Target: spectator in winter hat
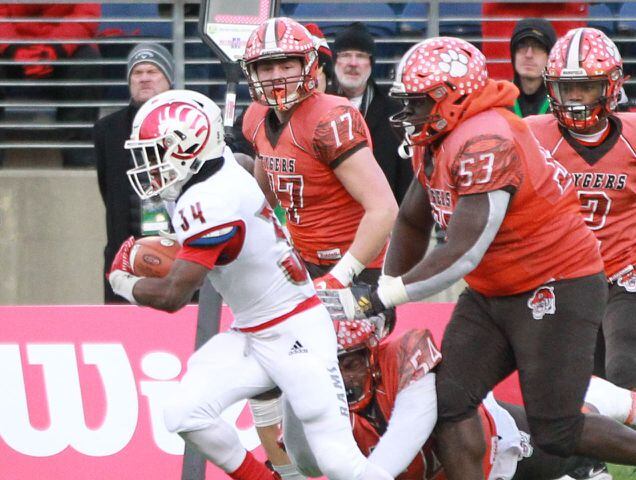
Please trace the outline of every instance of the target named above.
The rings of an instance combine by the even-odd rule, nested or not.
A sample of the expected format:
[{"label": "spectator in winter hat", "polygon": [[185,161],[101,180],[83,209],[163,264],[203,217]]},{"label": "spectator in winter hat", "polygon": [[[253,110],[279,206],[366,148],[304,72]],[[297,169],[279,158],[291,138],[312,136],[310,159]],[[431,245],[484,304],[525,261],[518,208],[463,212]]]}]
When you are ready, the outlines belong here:
[{"label": "spectator in winter hat", "polygon": [[514,83],[520,89],[520,94],[514,105],[514,112],[521,117],[546,113],[549,107],[546,88],[544,84],[542,75],[547,63],[549,53],[556,40],[556,33],[550,22],[541,18],[528,18],[518,21],[514,28],[510,43],[510,48],[514,73]]},{"label": "spectator in winter hat", "polygon": [[399,205],[412,179],[412,168],[409,162],[399,156],[398,149],[400,141],[393,133],[387,118],[400,110],[401,106],[397,101],[388,97],[375,82],[372,73],[376,51],[374,39],[363,23],[355,22],[338,33],[335,38],[332,50],[335,56],[335,85],[334,90],[337,94],[348,98],[363,114],[373,141],[373,153],[384,173]]}]

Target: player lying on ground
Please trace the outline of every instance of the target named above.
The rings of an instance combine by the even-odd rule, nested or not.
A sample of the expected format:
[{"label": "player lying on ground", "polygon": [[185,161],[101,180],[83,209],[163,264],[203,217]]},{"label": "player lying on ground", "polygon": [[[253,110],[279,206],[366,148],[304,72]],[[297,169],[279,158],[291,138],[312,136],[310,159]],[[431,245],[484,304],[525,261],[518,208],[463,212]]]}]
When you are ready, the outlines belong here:
[{"label": "player lying on ground", "polygon": [[221,418],[222,411],[236,402],[279,387],[301,422],[318,463],[329,478],[344,480],[359,479],[392,479],[390,475],[370,463],[355,444],[348,419],[345,393],[337,362],[337,344],[331,319],[319,301],[306,270],[289,244],[255,180],[234,159],[232,153],[224,144],[221,110],[207,97],[192,91],[172,90],[154,97],[141,108],[135,117],[131,139],[125,146],[132,151],[136,167],[127,172],[136,191],[143,198],[159,195],[165,200],[177,238],[182,248],[167,276],[162,278],[140,278],[130,274],[129,240],[122,246],[113,264],[109,279],[114,291],[133,303],[171,312],[184,306],[207,277],[232,310],[234,317],[232,329],[216,335],[192,355],[176,396],[165,407],[165,419],[168,430],[179,434],[233,479],[266,480],[280,477],[255,459],[241,444],[234,428]]},{"label": "player lying on ground", "polygon": [[[339,362],[346,389],[354,435],[360,448],[370,460],[400,480],[439,480],[447,478],[437,456],[436,443],[431,435],[436,419],[435,368],[442,360],[429,331],[414,329],[378,342],[373,324],[366,320],[335,321],[339,346]],[[577,457],[562,458],[550,455],[537,448],[530,436],[524,410],[520,406],[499,402],[490,393],[479,407],[478,412],[487,440],[488,449],[482,461],[484,475],[486,479],[543,480],[554,479],[588,463],[588,459]],[[636,394],[593,376],[585,398],[586,408],[629,425],[635,425]],[[285,438],[288,453],[298,463],[300,470],[307,474],[316,475],[315,462],[308,450],[298,423],[284,424]]]}]

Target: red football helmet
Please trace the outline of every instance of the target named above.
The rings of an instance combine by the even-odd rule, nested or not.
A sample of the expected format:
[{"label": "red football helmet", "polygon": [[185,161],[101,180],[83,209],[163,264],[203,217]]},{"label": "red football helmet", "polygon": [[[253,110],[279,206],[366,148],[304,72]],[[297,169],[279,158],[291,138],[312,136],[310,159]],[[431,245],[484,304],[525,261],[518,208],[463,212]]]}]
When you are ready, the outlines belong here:
[{"label": "red football helmet", "polygon": [[[616,46],[602,31],[591,28],[580,28],[571,30],[556,43],[550,53],[544,76],[553,113],[561,125],[573,131],[584,131],[598,123],[616,108],[624,80],[622,66],[622,58]],[[598,93],[598,97],[592,101],[585,102],[581,87]]]},{"label": "red football helmet", "polygon": [[[460,120],[473,94],[483,89],[488,78],[485,57],[475,46],[461,39],[450,37],[437,37],[422,41],[410,48],[400,61],[390,95],[403,101],[405,108],[390,118],[391,125],[403,135],[407,144],[426,145],[452,130]],[[414,106],[423,102],[429,107],[418,113]]]},{"label": "red football helmet", "polygon": [[[318,54],[313,36],[299,23],[288,17],[271,18],[262,24],[252,33],[247,42],[241,65],[248,82],[250,92],[252,99],[262,104],[282,110],[287,110],[306,97],[315,89],[317,84]],[[261,81],[258,77],[256,66],[259,61],[285,59],[290,57],[299,58],[302,64],[301,75],[292,77],[286,77]],[[290,86],[294,89],[291,93],[287,91]],[[271,96],[265,93],[271,88]]]},{"label": "red football helmet", "polygon": [[131,137],[125,144],[125,148],[131,151],[135,166],[127,172],[130,181],[135,192],[143,199],[159,194],[166,200],[176,199],[184,183],[194,174],[198,172],[205,161],[221,157],[225,148],[223,122],[220,109],[213,101],[198,92],[186,90],[169,90],[150,99],[139,109],[133,121]]},{"label": "red football helmet", "polygon": [[360,320],[334,321],[338,344],[338,355],[346,391],[349,407],[352,412],[356,412],[365,408],[370,402],[374,394],[375,383],[379,378],[379,368],[377,362],[378,339],[375,334],[375,326],[365,318]]}]

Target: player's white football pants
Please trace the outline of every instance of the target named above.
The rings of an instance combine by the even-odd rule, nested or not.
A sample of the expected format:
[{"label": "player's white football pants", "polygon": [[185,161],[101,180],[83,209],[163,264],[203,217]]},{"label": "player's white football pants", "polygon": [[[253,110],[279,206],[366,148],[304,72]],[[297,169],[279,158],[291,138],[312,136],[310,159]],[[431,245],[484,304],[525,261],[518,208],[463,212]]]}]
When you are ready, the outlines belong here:
[{"label": "player's white football pants", "polygon": [[277,386],[282,390],[294,414],[302,424],[309,446],[322,473],[332,480],[389,480],[391,476],[370,464],[357,447],[351,431],[345,392],[337,361],[337,342],[331,319],[323,306],[317,306],[293,316],[279,324],[261,331],[249,333],[230,331],[216,335],[191,356],[188,362],[188,369],[181,382],[178,394],[168,404],[165,410],[165,422],[171,432],[193,432],[184,436],[198,446],[210,460],[229,473],[237,468],[244,457],[244,451],[235,430],[219,417],[223,410],[237,401],[255,396]]}]

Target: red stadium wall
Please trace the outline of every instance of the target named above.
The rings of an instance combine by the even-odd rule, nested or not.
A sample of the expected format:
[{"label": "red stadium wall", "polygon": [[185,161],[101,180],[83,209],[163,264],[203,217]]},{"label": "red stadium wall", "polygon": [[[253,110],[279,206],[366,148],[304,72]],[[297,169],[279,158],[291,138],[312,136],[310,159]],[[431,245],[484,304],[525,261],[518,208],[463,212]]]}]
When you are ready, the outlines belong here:
[{"label": "red stadium wall", "polygon": [[490,20],[483,20],[482,26],[483,44],[482,51],[488,60],[499,60],[505,62],[488,64],[488,70],[491,78],[512,80],[513,74],[509,44],[513,29],[516,21],[502,20],[506,18],[550,17],[558,38],[571,29],[586,26],[588,13],[589,5],[581,2],[568,2],[547,4],[539,2],[525,2],[519,3],[497,2],[484,2],[482,6],[482,15]]},{"label": "red stadium wall", "polygon": [[[0,428],[0,477],[15,480],[31,480],[35,478],[122,480],[145,478],[180,479],[183,441],[165,430],[160,412],[162,399],[168,396],[183,372],[194,343],[196,324],[196,307],[191,306],[173,315],[131,306],[62,306],[26,307],[0,307],[0,320],[3,326],[0,344]],[[399,308],[397,331],[413,327],[428,326],[439,341],[453,304],[412,304]],[[229,409],[223,416],[235,426],[244,445],[263,458],[247,404],[243,402]],[[209,464],[206,479],[229,478]],[[510,399],[516,396],[514,383],[508,383],[502,398]],[[226,308],[223,313],[222,326],[227,326],[232,316]]]}]

